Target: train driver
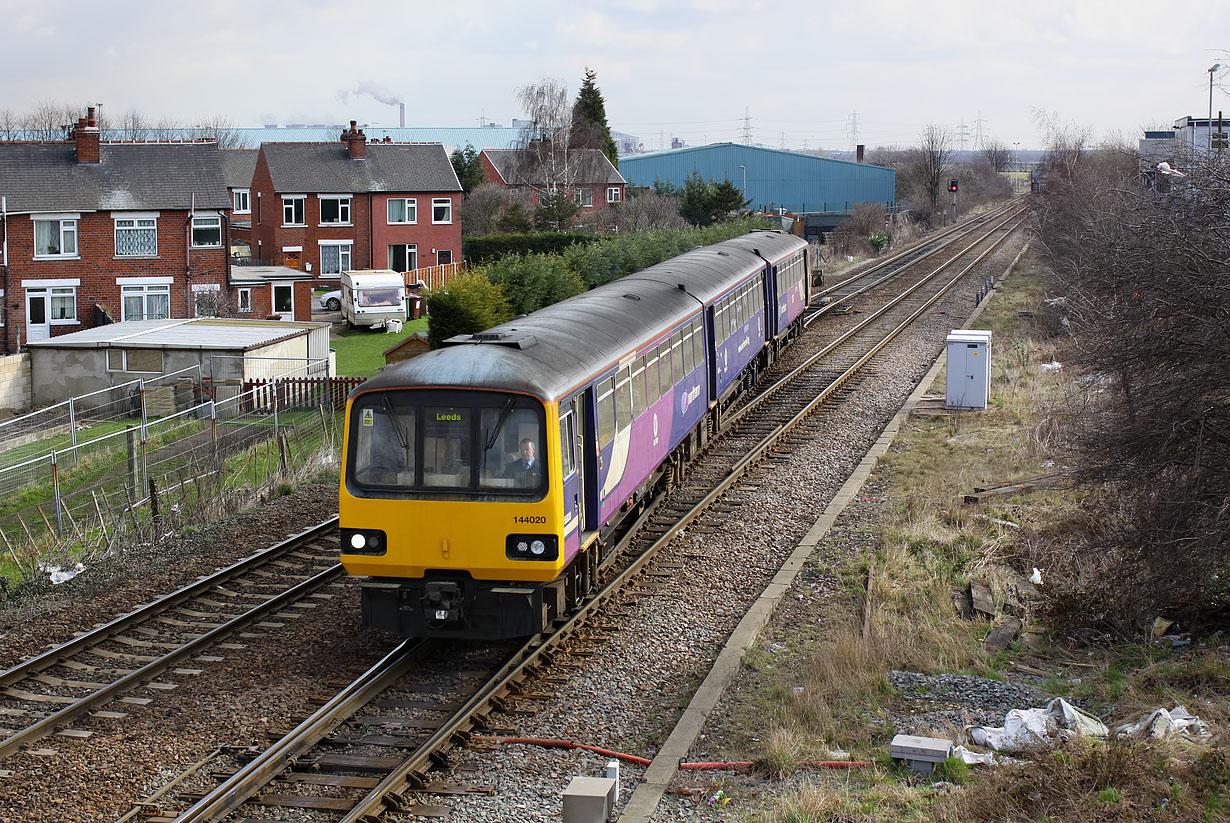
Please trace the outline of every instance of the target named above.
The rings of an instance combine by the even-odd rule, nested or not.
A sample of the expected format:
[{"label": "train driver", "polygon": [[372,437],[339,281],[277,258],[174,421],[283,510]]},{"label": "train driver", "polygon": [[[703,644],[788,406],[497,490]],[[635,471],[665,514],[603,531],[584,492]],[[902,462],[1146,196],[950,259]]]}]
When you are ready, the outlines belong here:
[{"label": "train driver", "polygon": [[528,437],[521,439],[519,446],[519,453],[517,458],[507,463],[504,468],[504,476],[515,481],[515,485],[522,488],[534,488],[540,485],[542,478],[542,471],[541,464],[536,455],[536,445],[534,440]]}]

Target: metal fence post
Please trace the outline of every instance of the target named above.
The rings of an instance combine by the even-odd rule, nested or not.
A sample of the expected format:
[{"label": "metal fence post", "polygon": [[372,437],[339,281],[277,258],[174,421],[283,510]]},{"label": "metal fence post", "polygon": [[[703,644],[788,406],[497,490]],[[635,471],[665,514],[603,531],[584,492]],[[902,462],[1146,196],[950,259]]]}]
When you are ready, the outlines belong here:
[{"label": "metal fence post", "polygon": [[209,408],[211,431],[211,439],[214,457],[217,461],[219,450],[217,432],[217,424],[216,401],[211,399],[209,402]]},{"label": "metal fence post", "polygon": [[56,535],[58,539],[63,536],[63,509],[59,483],[57,453],[53,450],[50,454],[54,502],[56,518]]},{"label": "metal fence post", "polygon": [[70,397],[68,401],[70,431],[74,460],[77,458],[77,450],[78,444],[76,426],[75,407],[74,398]]},{"label": "metal fence post", "polygon": [[279,429],[279,409],[278,386],[278,379],[275,378],[270,382],[272,387],[272,397],[273,413],[274,433],[275,439],[278,435]]},{"label": "metal fence post", "polygon": [[143,379],[138,381],[138,389],[141,417],[141,430],[142,442],[144,442],[145,436],[145,428],[147,420],[146,396],[145,383]]}]

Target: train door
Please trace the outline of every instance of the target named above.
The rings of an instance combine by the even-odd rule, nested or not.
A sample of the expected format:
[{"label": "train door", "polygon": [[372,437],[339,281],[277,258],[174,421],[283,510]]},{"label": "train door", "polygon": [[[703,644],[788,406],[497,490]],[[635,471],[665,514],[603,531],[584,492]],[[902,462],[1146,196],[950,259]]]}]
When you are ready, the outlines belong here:
[{"label": "train door", "polygon": [[565,450],[564,459],[565,523],[578,519],[580,530],[591,530],[596,528],[596,505],[590,503],[592,485],[590,478],[594,469],[587,444],[592,442],[589,423],[590,418],[589,407],[591,391],[586,389],[561,403],[561,449]]}]

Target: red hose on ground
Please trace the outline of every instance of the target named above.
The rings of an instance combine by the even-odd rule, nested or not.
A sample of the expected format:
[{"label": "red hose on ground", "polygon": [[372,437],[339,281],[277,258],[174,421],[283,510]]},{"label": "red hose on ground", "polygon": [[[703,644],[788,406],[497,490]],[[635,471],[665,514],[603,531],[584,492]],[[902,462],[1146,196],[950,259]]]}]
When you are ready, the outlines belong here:
[{"label": "red hose on ground", "polygon": [[[653,761],[638,756],[617,752],[568,740],[555,739],[474,736],[473,740],[483,742],[492,742],[502,744],[515,744],[534,745],[542,747],[586,750],[602,755],[641,765],[648,766]],[[681,763],[678,768],[690,770],[717,770],[749,768],[755,764],[751,761],[730,761],[728,762],[713,762]],[[860,761],[806,761],[798,765],[839,769],[871,766],[870,762]]]}]

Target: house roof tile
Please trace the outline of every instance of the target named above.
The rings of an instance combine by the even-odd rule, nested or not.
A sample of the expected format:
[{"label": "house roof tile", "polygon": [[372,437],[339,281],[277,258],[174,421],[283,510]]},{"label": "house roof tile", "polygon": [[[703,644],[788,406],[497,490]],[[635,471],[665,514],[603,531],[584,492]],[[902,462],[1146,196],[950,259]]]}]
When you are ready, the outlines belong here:
[{"label": "house roof tile", "polygon": [[[483,151],[507,185],[540,185],[543,181],[542,176],[535,170],[535,156],[520,149],[488,149]],[[573,183],[585,185],[605,184],[610,185],[627,183],[603,152],[597,149],[572,149],[579,157]]]},{"label": "house roof tile", "polygon": [[350,159],[346,145],[340,142],[328,143],[266,143],[261,146],[270,170],[275,191],[300,193],[325,192],[460,192],[461,187],[443,144],[398,144],[368,143],[365,159]]}]

